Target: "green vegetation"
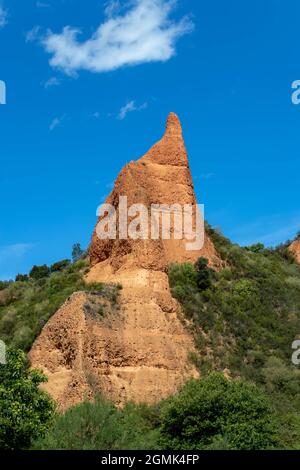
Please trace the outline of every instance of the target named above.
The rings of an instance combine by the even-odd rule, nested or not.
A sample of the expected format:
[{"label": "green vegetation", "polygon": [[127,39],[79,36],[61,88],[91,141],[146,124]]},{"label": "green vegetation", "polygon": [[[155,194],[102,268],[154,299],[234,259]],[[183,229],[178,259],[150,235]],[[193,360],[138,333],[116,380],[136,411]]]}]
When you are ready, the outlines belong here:
[{"label": "green vegetation", "polygon": [[[202,259],[197,264],[171,265],[169,272],[169,276],[172,293],[179,301],[187,318],[192,321],[192,329],[199,353],[191,357],[204,375],[211,371],[222,371],[227,368],[232,377],[241,377],[260,386],[270,395],[281,423],[278,438],[279,446],[300,449],[300,371],[291,363],[292,343],[300,333],[300,267],[284,245],[274,249],[267,249],[260,244],[244,248],[235,245],[208,226],[208,232],[223,260],[224,266],[222,270],[212,276]],[[200,265],[203,272],[203,277],[212,279],[205,289],[196,284]]]},{"label": "green vegetation", "polygon": [[116,305],[120,286],[110,286],[102,284],[86,284],[83,279],[89,264],[83,258],[71,264],[66,260],[54,264],[51,269],[46,266],[36,266],[32,269],[28,278],[17,277],[17,282],[0,282],[0,337],[9,347],[22,349],[27,352],[45,324],[48,320],[68,298],[74,291],[88,291],[96,297],[101,297]]},{"label": "green vegetation", "polygon": [[191,380],[174,396],[154,407],[129,403],[123,409],[119,409],[99,396],[94,403],[83,403],[68,410],[64,415],[58,416],[45,438],[35,441],[34,449],[56,449],[113,450],[166,449],[171,450],[222,449],[261,449],[272,448],[275,442],[276,421],[273,410],[266,395],[255,386],[241,381],[227,381],[222,374],[215,373],[201,380]]},{"label": "green vegetation", "polygon": [[37,441],[34,446],[35,449],[50,450],[56,449],[61,450],[108,450],[131,450],[156,449],[158,445],[158,429],[155,429],[155,413],[148,406],[129,404],[122,410],[118,409],[111,403],[98,396],[94,403],[83,403],[66,411],[64,415],[58,416],[53,426],[45,438]]},{"label": "green vegetation", "polygon": [[222,374],[214,373],[200,380],[193,380],[187,383],[179,393],[170,399],[162,411],[161,426],[161,444],[164,449],[178,450],[201,449],[231,449],[252,450],[272,448],[275,442],[274,435],[276,424],[273,411],[269,401],[265,394],[255,386],[242,381],[228,381]]},{"label": "green vegetation", "polygon": [[19,449],[24,449],[29,447],[33,439],[44,435],[49,425],[54,414],[54,404],[48,395],[39,389],[39,384],[48,380],[40,372],[35,370],[29,371],[26,356],[22,351],[8,351],[6,360],[6,364],[0,364],[0,449],[10,450]]},{"label": "green vegetation", "polygon": [[[267,249],[261,243],[243,248],[233,244],[216,231],[207,226],[207,231],[223,261],[223,268],[217,273],[210,268],[206,259],[201,258],[195,263],[173,264],[169,269],[169,282],[174,297],[178,299],[195,340],[198,352],[191,354],[191,359],[201,372],[201,379],[188,382],[178,393],[154,407],[130,404],[121,410],[99,396],[93,403],[83,403],[60,415],[53,415],[53,405],[47,395],[38,391],[38,384],[45,379],[37,372],[28,372],[22,353],[11,350],[8,365],[0,366],[0,448],[71,449],[98,449],[113,450],[136,449],[290,449],[300,449],[300,370],[291,363],[292,343],[300,335],[300,268],[285,244],[274,249]],[[118,309],[118,296],[121,286],[98,284],[85,284],[84,275],[89,268],[78,243],[73,250],[73,262],[63,260],[50,266],[35,266],[28,275],[18,275],[15,282],[0,282],[0,337],[9,346],[27,351],[45,323],[74,291],[88,291],[85,313],[101,320],[110,310]]]}]

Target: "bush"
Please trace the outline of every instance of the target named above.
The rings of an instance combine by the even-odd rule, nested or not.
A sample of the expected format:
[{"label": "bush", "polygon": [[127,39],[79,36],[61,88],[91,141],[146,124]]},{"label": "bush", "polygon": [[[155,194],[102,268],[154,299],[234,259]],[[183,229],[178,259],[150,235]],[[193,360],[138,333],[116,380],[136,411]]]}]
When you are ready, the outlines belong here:
[{"label": "bush", "polygon": [[55,272],[59,272],[62,271],[67,268],[70,264],[71,263],[70,260],[66,259],[61,261],[60,261],[53,264],[50,268],[51,273]]},{"label": "bush", "polygon": [[276,428],[276,421],[269,401],[266,395],[255,386],[240,380],[236,381],[229,381],[221,374],[213,373],[205,378],[188,382],[179,393],[168,400],[162,412],[161,437],[161,446],[169,450],[189,450],[218,448],[251,450],[266,449],[273,447]]},{"label": "bush", "polygon": [[0,364],[0,449],[8,450],[25,449],[29,447],[33,439],[44,434],[53,416],[54,410],[54,404],[48,395],[39,389],[39,385],[47,379],[37,370],[28,371],[28,365],[25,354],[21,351],[14,351],[10,350],[7,354],[7,364]]},{"label": "bush", "polygon": [[208,266],[208,261],[206,258],[200,257],[195,264],[197,286],[200,292],[206,290],[212,286],[213,276],[214,271],[210,268]]},{"label": "bush", "polygon": [[15,279],[16,282],[27,282],[29,280],[29,276],[25,274],[26,275],[20,274],[18,274]]},{"label": "bush", "polygon": [[158,431],[154,429],[153,417],[153,413],[150,408],[142,405],[127,404],[123,410],[117,409],[111,402],[99,397],[92,403],[86,402],[81,404],[66,411],[64,415],[58,416],[53,426],[44,439],[38,440],[33,447],[36,449],[51,450],[55,449],[62,450],[132,450],[157,449]]},{"label": "bush", "polygon": [[30,277],[35,280],[38,280],[49,276],[50,272],[50,268],[46,265],[38,266],[34,265],[29,274]]}]

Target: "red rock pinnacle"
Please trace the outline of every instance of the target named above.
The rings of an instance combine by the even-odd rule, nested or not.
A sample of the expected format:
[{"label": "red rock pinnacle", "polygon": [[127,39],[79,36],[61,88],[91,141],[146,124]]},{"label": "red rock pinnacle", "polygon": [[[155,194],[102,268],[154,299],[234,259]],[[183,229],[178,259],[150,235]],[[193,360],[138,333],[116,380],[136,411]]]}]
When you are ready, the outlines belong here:
[{"label": "red rock pinnacle", "polygon": [[161,140],[153,146],[141,160],[142,161],[152,161],[150,162],[163,165],[180,166],[188,167],[188,158],[182,133],[182,127],[179,119],[175,113],[170,113],[167,120],[165,133]]},{"label": "red rock pinnacle", "polygon": [[[165,133],[161,140],[157,143],[140,159],[132,162],[124,167],[116,181],[112,192],[105,202],[113,205],[117,212],[119,204],[119,196],[128,196],[128,206],[136,203],[144,204],[149,210],[152,204],[178,204],[182,205],[188,204],[195,208],[196,199],[180,122],[175,113],[170,113],[167,120]],[[92,266],[109,259],[114,269],[130,264],[144,268],[164,271],[170,263],[177,262],[194,261],[201,256],[207,257],[213,266],[219,264],[219,258],[210,239],[205,236],[205,242],[202,250],[192,251],[185,250],[185,240],[124,240],[120,239],[114,240],[99,240],[95,229],[90,248],[90,258]]]}]

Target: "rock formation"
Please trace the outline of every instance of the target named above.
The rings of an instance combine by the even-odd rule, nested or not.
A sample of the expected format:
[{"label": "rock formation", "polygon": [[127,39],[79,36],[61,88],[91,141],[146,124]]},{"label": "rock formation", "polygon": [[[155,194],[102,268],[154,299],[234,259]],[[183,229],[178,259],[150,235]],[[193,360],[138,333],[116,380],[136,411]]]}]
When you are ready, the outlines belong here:
[{"label": "rock formation", "polygon": [[[180,122],[178,118],[174,113],[170,113],[167,122],[166,131],[162,139],[151,148],[147,154],[137,161],[130,162],[121,172],[115,183],[114,189],[105,202],[111,204],[118,210],[120,196],[126,195],[128,199],[128,206],[137,203],[145,204],[149,211],[152,204],[165,204],[170,205],[175,204],[191,204],[195,209],[196,199]],[[208,237],[206,236],[203,249],[189,252],[186,248],[186,240],[132,240],[99,240],[95,229],[90,250],[91,265],[94,265],[107,259],[115,272],[122,266],[132,266],[160,271],[164,271],[171,262],[195,261],[201,256],[207,257],[212,265],[219,266],[220,262],[213,245]]]},{"label": "rock formation", "polygon": [[297,261],[300,263],[300,240],[298,237],[297,239],[293,241],[289,247],[289,249],[294,255]]},{"label": "rock formation", "polygon": [[[192,336],[180,318],[180,308],[170,293],[166,268],[172,262],[194,261],[200,256],[205,256],[213,266],[220,267],[220,261],[211,241],[207,236],[201,250],[187,252],[184,240],[120,240],[99,240],[95,229],[90,249],[91,270],[86,277],[86,282],[120,283],[123,287],[120,294],[120,308],[101,319],[91,316],[85,308],[90,301],[85,293],[75,293],[50,320],[33,346],[29,356],[33,366],[43,368],[50,381],[44,386],[58,402],[62,410],[100,391],[120,406],[130,399],[139,402],[155,403],[173,393],[188,378],[197,374],[188,357],[194,348]],[[140,160],[129,163],[121,172],[106,202],[118,209],[119,196],[128,196],[128,204],[141,203],[150,208],[151,204],[190,204],[195,208],[196,200],[180,123],[176,115],[171,113],[168,118],[166,131],[162,139]]]}]

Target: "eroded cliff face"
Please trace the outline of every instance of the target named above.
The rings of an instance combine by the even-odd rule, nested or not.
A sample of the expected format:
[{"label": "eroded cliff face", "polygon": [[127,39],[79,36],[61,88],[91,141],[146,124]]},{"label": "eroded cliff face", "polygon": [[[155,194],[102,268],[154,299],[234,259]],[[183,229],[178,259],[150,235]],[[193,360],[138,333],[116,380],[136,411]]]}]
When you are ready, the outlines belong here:
[{"label": "eroded cliff face", "polygon": [[291,252],[295,255],[297,261],[300,263],[300,239],[296,239],[290,246],[289,248]]},{"label": "eroded cliff face", "polygon": [[[167,267],[172,262],[194,261],[201,256],[208,258],[212,266],[219,267],[221,262],[211,241],[206,236],[203,249],[195,251],[186,251],[186,240],[99,240],[95,229],[90,249],[91,270],[86,277],[87,282],[119,283],[123,286],[119,298],[119,309],[110,312],[102,318],[90,314],[86,306],[91,300],[83,293],[74,294],[49,321],[34,344],[30,354],[32,366],[42,368],[49,377],[49,381],[44,387],[58,401],[60,408],[64,409],[87,398],[91,398],[99,391],[119,405],[123,405],[127,401],[154,403],[172,394],[190,377],[198,376],[189,359],[189,353],[194,350],[193,338],[186,324],[180,318],[180,307],[171,295],[168,282]],[[152,204],[186,204],[197,205],[180,123],[176,115],[171,113],[168,119],[165,135],[143,158],[127,165],[121,172],[107,201],[118,210],[119,196],[127,196],[128,204],[141,203],[148,207]]]}]

